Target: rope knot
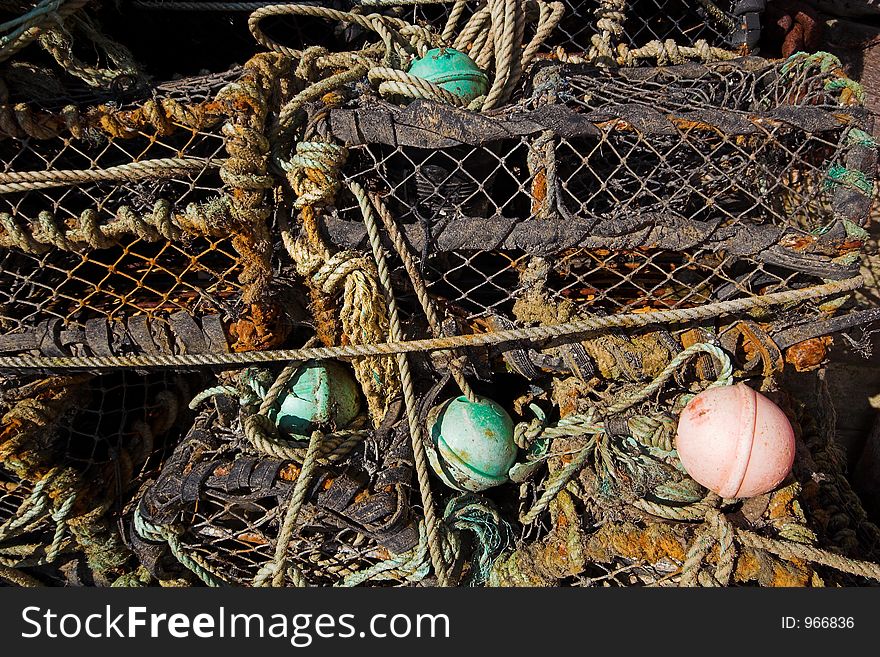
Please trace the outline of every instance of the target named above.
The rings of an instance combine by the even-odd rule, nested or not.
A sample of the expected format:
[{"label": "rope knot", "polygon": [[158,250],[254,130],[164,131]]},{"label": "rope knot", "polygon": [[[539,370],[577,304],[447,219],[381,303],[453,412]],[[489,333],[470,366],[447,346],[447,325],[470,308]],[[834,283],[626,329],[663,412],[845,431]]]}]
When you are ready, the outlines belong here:
[{"label": "rope knot", "polygon": [[374,263],[358,251],[347,250],[336,253],[324,262],[314,275],[314,280],[324,294],[332,294],[338,290],[349,276],[356,272],[366,272],[370,279],[374,279],[377,275]]},{"label": "rope knot", "polygon": [[294,206],[301,209],[306,206],[324,205],[331,204],[340,186],[341,170],[347,160],[348,150],[343,145],[321,142],[297,142],[296,153],[290,161],[288,175],[291,186],[298,197]]},{"label": "rope knot", "polygon": [[295,71],[295,75],[302,79],[312,81],[317,80],[320,76],[319,60],[324,57],[328,56],[330,52],[327,48],[320,46],[311,46],[303,51],[302,55]]}]

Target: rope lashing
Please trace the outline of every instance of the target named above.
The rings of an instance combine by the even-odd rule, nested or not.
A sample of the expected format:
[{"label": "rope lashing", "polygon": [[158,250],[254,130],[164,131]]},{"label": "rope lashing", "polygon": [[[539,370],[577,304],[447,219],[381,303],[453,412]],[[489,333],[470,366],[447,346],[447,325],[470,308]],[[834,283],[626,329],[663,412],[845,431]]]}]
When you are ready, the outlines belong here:
[{"label": "rope lashing", "polygon": [[[406,353],[397,353],[396,359],[404,401],[411,440],[419,489],[421,496],[426,527],[428,544],[432,564],[440,586],[446,587],[450,584],[440,531],[441,526],[436,514],[429,476],[429,467],[424,440],[423,429],[408,359]],[[403,333],[386,258],[373,208],[365,189],[358,182],[348,181],[349,189],[358,201],[365,223],[371,247],[378,271],[380,284],[385,294],[389,312],[390,332],[391,339],[397,341],[403,339]]]},{"label": "rope lashing", "polygon": [[[828,567],[846,573],[880,581],[880,564],[856,560],[804,543],[761,536],[747,529],[735,528],[722,512],[715,508],[710,508],[705,514],[705,527],[692,542],[683,565],[679,586],[727,586],[733,574],[738,551],[737,545],[768,552],[787,560],[800,560]],[[717,543],[718,555],[714,573],[710,573],[703,569],[703,560]]]},{"label": "rope lashing", "polygon": [[[729,358],[723,350],[710,344],[696,343],[678,354],[654,380],[635,394],[616,403],[603,410],[603,416],[609,417],[626,410],[637,404],[646,400],[659,390],[691,357],[699,353],[707,353],[715,359],[719,366],[719,376],[709,387],[731,385],[733,368]],[[575,455],[571,462],[552,476],[545,486],[545,490],[530,510],[523,515],[520,519],[523,524],[529,524],[545,511],[558,493],[584,466],[596,447],[596,441],[593,439]],[[544,428],[540,437],[566,437],[582,435],[594,436],[605,432],[604,422],[596,420],[597,411],[592,409],[587,414],[566,416],[554,425]]]},{"label": "rope lashing", "polygon": [[[67,74],[75,76],[90,86],[100,88],[111,84],[119,78],[143,79],[141,72],[131,52],[121,44],[106,37],[92,22],[86,14],[71,15],[66,21],[61,21],[40,31],[37,38],[42,48],[51,55]],[[102,53],[104,57],[113,67],[88,64],[78,57],[74,41],[74,33],[84,36],[94,50]]]},{"label": "rope lashing", "polygon": [[50,514],[51,500],[46,489],[49,485],[57,472],[57,468],[41,478],[34,486],[30,493],[22,502],[14,514],[0,526],[0,541],[14,538],[28,531],[41,522]]},{"label": "rope lashing", "polygon": [[[278,428],[270,417],[273,407],[284,387],[299,369],[301,363],[292,363],[279,373],[272,385],[262,396],[257,385],[237,387],[225,385],[211,387],[197,394],[189,404],[190,409],[195,409],[206,400],[219,395],[237,397],[242,407],[246,409],[259,401],[261,407],[254,413],[249,413],[244,419],[242,425],[245,436],[254,448],[262,453],[275,458],[291,460],[302,465],[308,456],[308,447],[312,441],[308,436],[288,435],[284,437],[279,436]],[[371,432],[357,427],[360,423],[356,420],[352,425],[323,435],[319,445],[317,457],[320,463],[330,463],[342,460],[349,452]]]},{"label": "rope lashing", "polygon": [[697,40],[688,46],[680,45],[672,39],[660,40],[656,39],[634,48],[619,40],[624,33],[623,23],[626,19],[627,0],[600,0],[599,6],[594,10],[596,34],[591,37],[591,45],[588,51],[582,55],[570,54],[560,47],[554,52],[561,62],[587,64],[607,68],[636,66],[643,60],[656,60],[658,67],[670,64],[682,64],[689,60],[696,59],[706,62],[730,60],[740,56],[740,53],[712,46],[704,39]]},{"label": "rope lashing", "polygon": [[[296,154],[286,165],[288,180],[297,198],[303,228],[297,240],[292,237],[286,216],[280,219],[283,244],[296,264],[298,273],[305,277],[311,288],[321,336],[322,309],[329,309],[331,299],[341,291],[341,304],[338,310],[338,319],[342,334],[353,344],[371,344],[386,340],[388,335],[388,311],[386,299],[379,287],[375,264],[358,251],[343,251],[331,255],[315,223],[316,213],[332,201],[339,187],[342,167],[348,151],[337,145],[314,141],[300,141],[296,147]],[[393,360],[388,358],[370,357],[353,363],[355,375],[363,390],[374,425],[378,424],[385,415],[392,399],[398,394],[399,388]]]},{"label": "rope lashing", "polygon": [[212,587],[225,586],[231,584],[223,576],[210,566],[199,556],[189,551],[180,540],[179,534],[172,527],[155,525],[146,520],[138,508],[135,512],[133,518],[133,526],[138,535],[145,540],[167,544],[172,554],[178,562],[194,574],[206,585]]},{"label": "rope lashing", "polygon": [[60,223],[50,211],[41,211],[33,224],[25,225],[20,218],[6,212],[0,213],[0,248],[18,248],[26,252],[38,255],[48,252],[52,247],[66,251],[77,251],[84,248],[101,249],[113,247],[118,239],[126,235],[132,235],[149,242],[154,242],[163,239],[175,240],[180,238],[182,231],[175,222],[170,202],[163,200],[158,200],[150,213],[139,214],[127,206],[119,206],[114,218],[103,224],[99,223],[99,212],[91,208],[84,210],[77,218],[73,227]]}]

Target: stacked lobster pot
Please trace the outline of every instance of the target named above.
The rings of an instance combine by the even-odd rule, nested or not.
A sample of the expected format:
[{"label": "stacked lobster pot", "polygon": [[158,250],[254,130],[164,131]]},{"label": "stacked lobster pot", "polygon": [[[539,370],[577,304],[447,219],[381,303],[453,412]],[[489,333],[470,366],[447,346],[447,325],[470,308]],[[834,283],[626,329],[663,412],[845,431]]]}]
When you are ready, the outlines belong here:
[{"label": "stacked lobster pot", "polygon": [[269,264],[271,249],[266,223],[270,210],[265,190],[272,185],[265,168],[265,143],[252,141],[262,131],[273,86],[281,83],[275,57],[259,57],[230,73],[158,85],[145,100],[121,106],[113,102],[45,107],[23,104],[4,106],[4,171],[1,175],[0,243],[2,266],[0,277],[0,353],[28,353],[49,356],[109,356],[240,351],[277,346],[285,337]]},{"label": "stacked lobster pot", "polygon": [[[269,264],[272,248],[267,226],[270,211],[263,134],[271,99],[286,83],[277,55],[260,56],[225,73],[184,79],[125,94],[92,92],[72,105],[69,97],[3,105],[3,165],[0,202],[0,352],[7,361],[0,384],[3,399],[2,438],[3,515],[0,519],[3,564],[39,581],[112,583],[134,562],[120,523],[122,511],[138,484],[138,475],[160,467],[175,421],[204,382],[196,371],[155,373],[126,366],[124,359],[135,356],[157,359],[265,349],[280,344],[302,318],[302,305],[294,288],[275,283]],[[39,368],[20,368],[29,358],[123,358],[123,366],[109,371],[94,363],[61,377]],[[84,574],[45,570],[79,550]]]},{"label": "stacked lobster pot", "polygon": [[[71,581],[70,567],[53,571],[65,549],[88,565],[97,583],[184,585],[823,585],[879,580],[876,530],[849,488],[833,440],[833,412],[823,388],[805,400],[780,387],[780,372],[821,369],[833,335],[878,319],[854,303],[877,153],[860,89],[829,54],[799,54],[779,62],[752,57],[762,2],[487,0],[483,2],[267,6],[251,14],[247,27],[264,51],[225,72],[142,88],[142,82],[72,105],[68,100],[0,105],[0,127],[6,135],[0,186],[0,365],[5,373],[0,453],[5,469],[0,548],[6,579]],[[700,470],[697,416],[722,423],[724,403],[755,415],[751,424],[710,455],[732,463],[721,480]],[[745,460],[765,423],[778,428],[776,449]],[[156,20],[184,8],[159,0],[128,8]],[[99,518],[102,540],[75,524],[79,515]],[[117,24],[113,35],[128,45],[134,37]]]},{"label": "stacked lobster pot", "polygon": [[[839,533],[804,515],[803,487],[812,499],[841,499],[839,490],[816,492],[817,457],[799,448],[794,473],[755,493],[734,490],[718,495],[692,479],[678,457],[674,438],[678,416],[698,391],[745,380],[775,401],[802,440],[809,437],[795,419],[809,414],[776,383],[782,369],[814,370],[823,364],[831,334],[876,321],[875,310],[858,310],[848,293],[863,284],[857,272],[868,219],[876,157],[869,114],[860,106],[861,92],[831,56],[800,54],[781,63],[749,58],[706,64],[612,70],[551,63],[537,66],[519,103],[482,115],[426,99],[405,103],[363,98],[329,113],[329,131],[347,150],[343,190],[318,221],[318,230],[336,250],[391,253],[388,279],[410,338],[438,337],[431,348],[481,345],[485,348],[411,356],[426,448],[435,473],[451,489],[481,491],[505,509],[518,504],[521,529],[532,539],[496,560],[488,580],[494,584],[642,583],[812,585],[878,574],[819,552],[823,543],[854,557],[875,558],[873,533],[859,528],[864,517],[853,511],[843,548]],[[519,449],[474,455],[473,434],[507,434]],[[828,428],[809,427],[823,437],[810,443],[829,450]],[[859,503],[845,484],[847,504]],[[803,565],[815,557],[825,570]]]}]

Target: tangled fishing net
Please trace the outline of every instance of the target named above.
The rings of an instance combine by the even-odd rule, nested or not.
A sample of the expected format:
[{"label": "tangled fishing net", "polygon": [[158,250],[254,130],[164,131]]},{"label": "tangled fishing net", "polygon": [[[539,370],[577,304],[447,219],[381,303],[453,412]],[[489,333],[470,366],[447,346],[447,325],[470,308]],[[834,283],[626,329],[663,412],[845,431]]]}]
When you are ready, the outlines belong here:
[{"label": "tangled fishing net", "polygon": [[[758,57],[763,3],[654,0],[389,2],[284,5],[139,0],[111,12],[74,0],[66,3],[6,3],[0,41],[0,405],[0,580],[16,584],[343,586],[861,585],[880,579],[877,530],[850,486],[834,438],[835,415],[821,372],[834,333],[855,333],[879,317],[853,300],[870,213],[877,150],[863,92],[831,54],[799,52],[780,60]],[[773,399],[791,423],[795,437],[794,467],[775,488],[747,497],[721,496],[693,480],[677,452],[677,419],[697,394],[744,383]],[[193,58],[214,38],[212,54],[191,71],[184,43],[157,55],[125,18],[192,29]],[[461,67],[453,78],[421,74],[424,67],[451,58]],[[811,394],[797,393],[785,383],[791,370],[813,376]],[[247,59],[226,61],[225,38]]]}]

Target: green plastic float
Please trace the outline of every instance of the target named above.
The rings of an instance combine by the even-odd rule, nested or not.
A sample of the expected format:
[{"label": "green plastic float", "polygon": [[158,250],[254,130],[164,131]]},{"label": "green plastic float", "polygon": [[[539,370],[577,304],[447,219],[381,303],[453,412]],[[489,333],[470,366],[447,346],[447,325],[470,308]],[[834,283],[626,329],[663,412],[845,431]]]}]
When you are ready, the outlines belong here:
[{"label": "green plastic float", "polygon": [[280,395],[275,405],[275,412],[272,416],[279,429],[291,434],[308,436],[316,429],[329,427],[340,428],[347,426],[356,418],[360,410],[360,404],[357,385],[353,377],[346,368],[332,361],[308,361],[292,377]]},{"label": "green plastic float", "polygon": [[449,48],[437,48],[427,51],[425,55],[412,63],[408,73],[431,82],[469,102],[487,93],[489,88],[489,80],[469,56],[462,52]]},{"label": "green plastic float", "polygon": [[479,398],[475,404],[460,396],[432,408],[427,417],[430,439],[428,453],[430,464],[435,472],[447,485],[458,490],[476,492],[508,482],[508,472],[513,465],[517,456],[517,448],[513,439],[513,421],[500,405],[488,398]]}]

